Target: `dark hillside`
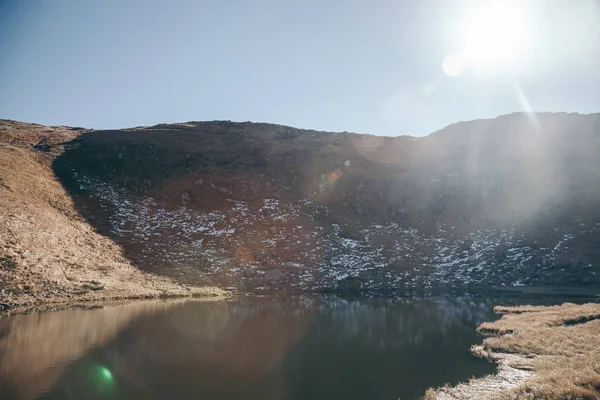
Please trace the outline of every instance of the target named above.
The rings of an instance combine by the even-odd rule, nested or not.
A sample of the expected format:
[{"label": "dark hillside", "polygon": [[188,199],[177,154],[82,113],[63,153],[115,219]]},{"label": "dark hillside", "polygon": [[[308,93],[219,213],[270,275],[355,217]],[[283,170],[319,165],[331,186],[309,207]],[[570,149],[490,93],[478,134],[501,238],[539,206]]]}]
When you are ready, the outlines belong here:
[{"label": "dark hillside", "polygon": [[318,132],[268,124],[225,122],[196,122],[112,131],[87,131],[72,141],[54,163],[54,170],[68,190],[81,214],[104,234],[120,242],[127,256],[142,268],[169,275],[188,283],[213,282],[246,290],[322,290],[425,291],[508,285],[590,285],[599,284],[600,190],[600,116],[571,114],[511,114],[494,119],[459,123],[422,138]]}]

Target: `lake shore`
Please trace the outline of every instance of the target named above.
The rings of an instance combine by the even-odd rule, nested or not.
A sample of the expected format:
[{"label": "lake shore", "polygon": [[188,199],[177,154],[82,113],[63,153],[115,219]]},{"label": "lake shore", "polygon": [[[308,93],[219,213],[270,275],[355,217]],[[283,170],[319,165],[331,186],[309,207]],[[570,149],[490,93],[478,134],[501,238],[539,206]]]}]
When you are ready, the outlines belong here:
[{"label": "lake shore", "polygon": [[425,400],[476,399],[516,400],[521,399],[600,399],[600,304],[589,303],[580,305],[565,303],[558,306],[542,306],[496,307],[495,311],[503,316],[497,321],[484,323],[478,328],[479,332],[487,336],[481,345],[472,347],[473,354],[498,364],[498,373],[455,386],[428,390],[425,395]]},{"label": "lake shore", "polygon": [[138,300],[151,300],[222,299],[232,296],[229,292],[217,287],[196,287],[180,286],[174,283],[166,282],[160,278],[155,282],[157,286],[141,287],[135,286],[130,290],[118,291],[96,292],[77,294],[50,296],[33,296],[29,294],[23,294],[0,297],[0,313],[6,311],[14,312],[20,310],[36,309],[45,310],[50,310],[66,308],[95,308],[99,303],[130,302]]}]

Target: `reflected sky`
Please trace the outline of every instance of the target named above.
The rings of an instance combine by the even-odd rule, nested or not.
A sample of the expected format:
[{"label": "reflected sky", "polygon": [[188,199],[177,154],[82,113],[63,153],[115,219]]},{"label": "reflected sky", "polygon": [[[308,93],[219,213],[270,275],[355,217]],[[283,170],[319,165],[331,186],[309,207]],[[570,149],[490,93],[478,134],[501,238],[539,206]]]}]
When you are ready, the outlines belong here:
[{"label": "reflected sky", "polygon": [[[464,380],[493,371],[493,366],[472,356],[468,347],[482,340],[474,329],[483,321],[494,319],[493,301],[473,298],[384,300],[320,299],[299,297],[285,299],[255,298],[210,302],[159,303],[141,312],[118,307],[91,311],[64,311],[2,318],[1,360],[15,360],[5,365],[0,376],[0,394],[2,399],[174,399],[197,398],[222,399],[365,399],[410,399],[420,396],[428,387]],[[118,323],[109,324],[115,315],[122,315]],[[22,341],[16,330],[30,334]],[[15,350],[19,356],[5,358]]]}]

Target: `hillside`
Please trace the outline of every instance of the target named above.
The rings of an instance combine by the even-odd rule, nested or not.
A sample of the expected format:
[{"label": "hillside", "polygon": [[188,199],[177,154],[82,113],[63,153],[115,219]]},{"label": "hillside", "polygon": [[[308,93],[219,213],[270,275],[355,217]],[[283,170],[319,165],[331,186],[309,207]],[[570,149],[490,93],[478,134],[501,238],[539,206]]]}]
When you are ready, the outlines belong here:
[{"label": "hillside", "polygon": [[[28,182],[39,174],[24,175],[28,168],[16,168],[7,154],[22,154],[51,164],[53,172],[67,192],[56,183],[61,201],[44,205],[70,224],[89,224],[93,243],[117,243],[127,260],[142,270],[171,277],[182,283],[197,285],[215,284],[250,292],[276,291],[410,293],[527,285],[594,287],[600,283],[600,139],[600,115],[562,114],[538,114],[535,120],[525,114],[511,114],[494,119],[457,123],[423,138],[395,137],[309,131],[277,125],[221,121],[169,124],[112,131],[54,128],[4,121],[0,122],[0,140],[6,165],[0,177],[6,183],[12,173],[21,182]],[[2,219],[17,209],[32,216],[31,201],[23,199],[21,206],[2,204]],[[78,252],[80,235],[74,234],[76,241],[48,247]],[[108,257],[112,251],[97,250],[96,257]],[[13,225],[2,224],[13,236],[18,236]],[[77,217],[63,216],[71,208]],[[28,158],[18,155],[19,163]]]},{"label": "hillside", "polygon": [[[52,172],[51,163],[62,150],[63,143],[73,140],[80,134],[81,130],[59,127],[53,128],[0,120],[0,303],[29,303],[37,301],[63,301],[77,299],[101,299],[155,297],[166,295],[192,295],[192,289],[183,287],[167,279],[142,273],[123,257],[121,248],[111,240],[98,234],[78,213],[70,197]],[[193,289],[194,293],[215,294],[214,290]]]}]

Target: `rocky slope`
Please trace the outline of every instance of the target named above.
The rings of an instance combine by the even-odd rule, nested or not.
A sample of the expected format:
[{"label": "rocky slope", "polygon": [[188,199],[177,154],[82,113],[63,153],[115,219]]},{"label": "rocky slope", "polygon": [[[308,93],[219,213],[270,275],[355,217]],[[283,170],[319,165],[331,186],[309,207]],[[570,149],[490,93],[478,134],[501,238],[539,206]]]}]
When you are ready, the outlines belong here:
[{"label": "rocky slope", "polygon": [[[600,283],[600,119],[600,115],[556,114],[511,114],[494,119],[457,123],[423,138],[378,136],[310,131],[276,125],[219,121],[185,123],[111,131],[69,130],[52,162],[54,172],[69,193],[77,212],[101,234],[119,243],[127,258],[144,270],[167,275],[187,284],[213,283],[252,292],[289,291],[393,292],[398,293],[430,292],[527,285],[593,287]],[[39,154],[52,153],[58,144],[42,140],[18,145]]]}]

